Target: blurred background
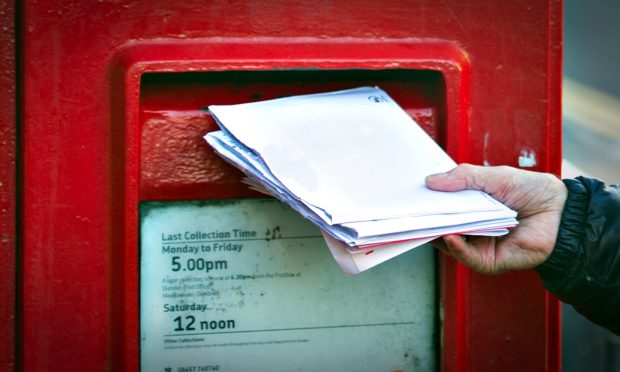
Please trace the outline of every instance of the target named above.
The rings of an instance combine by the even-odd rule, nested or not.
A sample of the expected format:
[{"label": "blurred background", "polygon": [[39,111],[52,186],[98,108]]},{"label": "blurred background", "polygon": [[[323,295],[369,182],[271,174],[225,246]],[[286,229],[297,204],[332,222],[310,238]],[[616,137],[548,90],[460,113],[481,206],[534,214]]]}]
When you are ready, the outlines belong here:
[{"label": "blurred background", "polygon": [[[572,177],[582,174],[602,179],[609,183],[620,184],[620,0],[598,0],[592,1],[564,0],[564,70],[563,93],[563,177]],[[563,345],[562,365],[565,372],[583,371],[602,372],[620,371],[620,338],[605,330],[593,325],[583,318],[569,306],[563,304]]]}]

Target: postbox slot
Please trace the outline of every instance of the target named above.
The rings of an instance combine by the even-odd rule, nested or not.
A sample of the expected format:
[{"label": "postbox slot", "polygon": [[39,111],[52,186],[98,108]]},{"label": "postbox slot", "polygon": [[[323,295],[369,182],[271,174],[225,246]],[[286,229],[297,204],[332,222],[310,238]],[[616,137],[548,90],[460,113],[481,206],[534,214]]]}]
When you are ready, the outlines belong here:
[{"label": "postbox slot", "polygon": [[141,135],[141,173],[140,192],[142,200],[180,199],[194,199],[220,197],[252,197],[256,195],[239,182],[240,174],[218,158],[202,140],[204,133],[218,128],[205,108],[211,104],[229,104],[262,100],[298,94],[320,92],[364,86],[378,86],[385,90],[439,143],[443,145],[446,111],[444,76],[439,72],[433,71],[400,69],[386,70],[304,70],[245,71],[221,71],[198,73],[145,73],[141,82],[140,113]]}]

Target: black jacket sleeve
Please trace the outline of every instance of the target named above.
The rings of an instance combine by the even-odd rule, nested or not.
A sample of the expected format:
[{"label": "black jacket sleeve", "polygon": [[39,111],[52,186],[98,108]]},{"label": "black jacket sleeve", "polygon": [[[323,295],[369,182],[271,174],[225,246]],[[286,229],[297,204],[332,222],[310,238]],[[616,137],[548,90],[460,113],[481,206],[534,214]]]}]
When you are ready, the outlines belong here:
[{"label": "black jacket sleeve", "polygon": [[569,192],[563,212],[555,248],[545,262],[536,268],[546,288],[561,300],[574,306],[576,310],[595,323],[620,335],[620,188],[616,185],[607,186],[599,180],[579,177],[573,180],[563,180]]}]

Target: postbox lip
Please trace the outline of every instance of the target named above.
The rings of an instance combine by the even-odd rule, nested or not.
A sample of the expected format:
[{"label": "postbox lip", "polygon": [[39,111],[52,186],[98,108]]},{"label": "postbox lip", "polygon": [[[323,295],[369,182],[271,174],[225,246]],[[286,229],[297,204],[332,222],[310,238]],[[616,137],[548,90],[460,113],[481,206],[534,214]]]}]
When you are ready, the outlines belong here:
[{"label": "postbox lip", "polygon": [[232,38],[211,38],[207,39],[180,40],[174,39],[158,39],[129,42],[120,46],[112,59],[112,66],[134,76],[146,73],[223,71],[230,70],[255,70],[338,69],[362,68],[367,69],[394,69],[398,68],[439,71],[444,73],[455,71],[462,74],[470,72],[470,63],[469,54],[458,44],[449,40],[412,38],[404,39],[377,39],[370,42],[366,39],[346,38],[323,39],[319,38],[293,38],[287,39],[265,38],[242,39]]},{"label": "postbox lip", "polygon": [[[373,70],[404,69],[434,71],[441,73],[444,77],[446,100],[446,128],[454,139],[446,143],[446,149],[457,162],[468,161],[469,122],[471,99],[471,68],[468,53],[457,43],[449,40],[409,38],[405,39],[380,39],[372,40],[349,38],[254,38],[250,40],[238,38],[207,38],[186,40],[172,39],[155,39],[129,42],[119,47],[110,62],[112,94],[116,100],[122,100],[123,112],[116,112],[116,117],[122,120],[125,128],[127,151],[125,155],[126,169],[140,167],[126,166],[138,163],[134,157],[138,154],[139,138],[135,138],[135,127],[138,115],[142,75],[152,73],[174,73],[228,71],[305,70],[349,70],[354,69]],[[128,180],[138,178],[136,173],[126,176]]]}]

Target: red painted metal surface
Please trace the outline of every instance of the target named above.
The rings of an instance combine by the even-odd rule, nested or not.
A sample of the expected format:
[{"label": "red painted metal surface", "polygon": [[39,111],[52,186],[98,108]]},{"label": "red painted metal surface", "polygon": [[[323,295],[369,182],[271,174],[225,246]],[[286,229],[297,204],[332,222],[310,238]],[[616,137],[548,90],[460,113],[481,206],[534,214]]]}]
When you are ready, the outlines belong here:
[{"label": "red painted metal surface", "polygon": [[2,105],[0,109],[0,370],[13,370],[15,363],[15,319],[16,311],[15,307],[16,283],[16,210],[16,60],[15,37],[15,12],[14,3],[9,1],[0,1],[0,67],[0,101]]},{"label": "red painted metal surface", "polygon": [[[198,1],[112,2],[56,1],[25,1],[23,25],[24,84],[23,173],[23,264],[21,335],[23,370],[138,370],[138,203],[142,200],[241,197],[254,196],[236,181],[239,175],[214,158],[197,137],[214,126],[202,108],[208,104],[247,101],[275,96],[373,83],[380,84],[415,117],[424,119],[424,126],[458,162],[518,165],[519,156],[535,157],[534,170],[560,172],[560,113],[561,3],[557,1],[465,2],[340,1],[334,3],[257,1],[211,2]],[[559,306],[543,289],[532,271],[487,278],[473,273],[445,257],[441,261],[441,366],[445,371],[559,370]]]}]

